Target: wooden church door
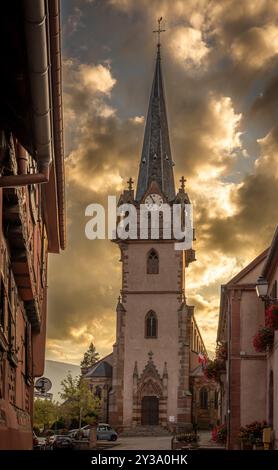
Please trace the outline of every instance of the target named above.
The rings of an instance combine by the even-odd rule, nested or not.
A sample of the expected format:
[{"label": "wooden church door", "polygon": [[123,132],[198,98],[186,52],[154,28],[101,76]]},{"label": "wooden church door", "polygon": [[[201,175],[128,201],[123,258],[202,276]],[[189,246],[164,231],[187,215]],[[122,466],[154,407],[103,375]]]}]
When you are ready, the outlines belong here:
[{"label": "wooden church door", "polygon": [[142,398],[141,420],[141,424],[144,425],[158,425],[159,423],[159,400],[157,397],[153,396],[146,396]]}]

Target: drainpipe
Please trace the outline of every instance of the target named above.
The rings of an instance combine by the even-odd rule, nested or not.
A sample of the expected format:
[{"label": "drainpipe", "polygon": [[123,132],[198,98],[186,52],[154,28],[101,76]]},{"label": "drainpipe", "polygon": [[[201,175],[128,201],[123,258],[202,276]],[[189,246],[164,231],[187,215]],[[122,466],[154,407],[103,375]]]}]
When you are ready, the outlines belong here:
[{"label": "drainpipe", "polygon": [[47,183],[49,180],[49,169],[50,168],[46,167],[39,173],[33,174],[17,175],[5,176],[0,178],[0,187],[6,187],[4,188],[26,186],[32,184],[36,184]]},{"label": "drainpipe", "polygon": [[0,176],[0,187],[13,187],[48,182],[49,178],[49,168],[52,158],[52,141],[50,91],[51,87],[49,72],[48,50],[47,27],[47,19],[44,0],[24,0],[23,4],[28,61],[28,65],[32,103],[32,108],[34,127],[36,157],[38,164],[38,174]]},{"label": "drainpipe", "polygon": [[61,248],[65,249],[66,229],[65,215],[66,213],[65,194],[64,155],[63,128],[63,115],[62,92],[62,77],[61,54],[61,39],[60,8],[60,0],[51,0],[48,5],[49,9],[49,28],[51,40],[50,44],[51,62],[52,78],[53,100],[53,118],[55,132],[54,137],[55,169],[57,173],[57,183],[58,202],[60,215],[59,219]]},{"label": "drainpipe", "polygon": [[24,148],[20,143],[20,142],[17,141],[15,146],[16,148],[16,157],[18,169],[18,174],[21,175],[25,174],[27,173],[28,157],[27,151]]},{"label": "drainpipe", "polygon": [[227,336],[228,336],[227,341],[227,354],[228,358],[227,371],[227,387],[228,391],[227,404],[227,449],[230,450],[231,442],[231,348],[231,342],[232,338],[231,331],[232,324],[231,323],[231,304],[229,292],[225,288],[224,292],[227,300],[228,312],[227,310],[228,315]]}]

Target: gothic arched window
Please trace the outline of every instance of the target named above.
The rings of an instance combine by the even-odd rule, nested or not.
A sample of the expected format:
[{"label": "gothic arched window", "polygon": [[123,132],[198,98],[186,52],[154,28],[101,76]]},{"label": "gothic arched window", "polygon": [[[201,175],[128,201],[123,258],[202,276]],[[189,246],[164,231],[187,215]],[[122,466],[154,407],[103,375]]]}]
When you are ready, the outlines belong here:
[{"label": "gothic arched window", "polygon": [[152,249],[148,252],[147,259],[147,274],[158,274],[159,272],[159,257],[157,252],[153,249]]},{"label": "gothic arched window", "polygon": [[156,312],[151,311],[149,312],[148,312],[145,318],[145,337],[148,338],[156,338],[157,336],[157,326],[158,328],[157,321],[157,317],[155,313]]},{"label": "gothic arched window", "polygon": [[204,387],[202,387],[200,391],[200,408],[203,409],[207,409],[208,407],[208,392],[206,388]]}]

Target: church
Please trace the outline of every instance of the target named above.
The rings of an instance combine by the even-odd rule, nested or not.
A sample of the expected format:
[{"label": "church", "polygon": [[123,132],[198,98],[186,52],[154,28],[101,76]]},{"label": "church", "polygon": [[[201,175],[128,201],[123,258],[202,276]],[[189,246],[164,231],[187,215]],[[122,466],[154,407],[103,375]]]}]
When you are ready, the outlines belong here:
[{"label": "church", "polygon": [[[186,281],[188,268],[191,262],[196,261],[194,249],[176,250],[174,238],[164,239],[160,235],[156,240],[149,236],[145,239],[113,240],[119,246],[122,269],[122,286],[116,309],[116,339],[112,353],[98,362],[90,370],[83,370],[84,379],[89,380],[92,391],[101,399],[100,421],[108,422],[118,429],[135,428],[141,426],[158,426],[170,429],[190,429],[194,423],[204,428],[217,424],[218,396],[217,384],[205,379],[199,360],[200,355],[206,356],[207,352],[194,316],[194,307],[186,303]],[[174,163],[172,158],[161,64],[161,47],[158,41],[154,75],[145,127],[143,146],[139,169],[136,193],[133,188],[131,179],[120,197],[118,204],[130,203],[139,211],[140,204],[145,204],[152,210],[151,204],[159,205],[159,201],[170,205],[191,203],[185,188],[185,178],[180,179],[181,184],[177,192],[174,181]]]}]

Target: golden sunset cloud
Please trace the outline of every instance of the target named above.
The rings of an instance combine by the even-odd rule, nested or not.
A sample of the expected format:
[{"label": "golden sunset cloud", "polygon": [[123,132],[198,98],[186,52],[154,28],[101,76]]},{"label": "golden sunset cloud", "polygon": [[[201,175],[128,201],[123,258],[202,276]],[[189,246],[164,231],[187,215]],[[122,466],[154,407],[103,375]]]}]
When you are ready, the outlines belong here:
[{"label": "golden sunset cloud", "polygon": [[108,240],[90,242],[84,235],[86,205],[95,202],[107,205],[107,195],[119,195],[129,177],[137,178],[147,105],[151,85],[156,38],[152,35],[158,13],[167,17],[167,31],[162,38],[162,64],[167,98],[169,124],[176,182],[184,175],[188,180],[186,186],[193,205],[197,240],[195,245],[197,260],[186,272],[187,302],[195,306],[195,313],[208,349],[214,350],[218,317],[220,285],[226,282],[270,243],[278,218],[277,192],[278,188],[278,56],[278,30],[274,20],[278,13],[278,1],[202,0],[152,0],[106,0],[99,2],[76,0],[76,8],[64,15],[64,64],[63,68],[68,212],[68,249],[60,256],[51,258],[49,275],[48,358],[78,363],[91,340],[102,355],[110,352],[115,338],[115,309],[121,282],[118,248]]}]

